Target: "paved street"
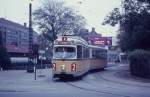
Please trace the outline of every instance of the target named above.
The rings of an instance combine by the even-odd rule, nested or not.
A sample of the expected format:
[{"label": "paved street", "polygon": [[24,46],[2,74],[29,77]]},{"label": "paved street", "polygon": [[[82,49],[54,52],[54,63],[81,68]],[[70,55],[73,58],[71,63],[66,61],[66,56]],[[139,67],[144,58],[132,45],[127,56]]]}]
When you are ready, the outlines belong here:
[{"label": "paved street", "polygon": [[[60,80],[52,81],[51,78],[51,69],[45,69],[41,71],[39,69],[37,72],[37,80],[34,80],[34,74],[30,73],[26,73],[26,71],[24,70],[20,70],[0,71],[0,97],[51,97],[100,97],[149,97],[150,95],[150,80],[147,80],[131,76],[128,71],[128,66],[124,64],[125,65],[122,64],[118,65],[114,65],[110,66],[103,71],[98,72],[94,72],[84,76],[82,80],[67,80],[69,81]],[[45,75],[45,77],[38,77],[38,75]]]}]

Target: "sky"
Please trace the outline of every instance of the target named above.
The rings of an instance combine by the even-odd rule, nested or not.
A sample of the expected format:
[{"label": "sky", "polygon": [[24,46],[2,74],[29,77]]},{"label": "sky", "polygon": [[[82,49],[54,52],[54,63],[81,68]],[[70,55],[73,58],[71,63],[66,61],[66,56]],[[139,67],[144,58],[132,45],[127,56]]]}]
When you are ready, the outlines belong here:
[{"label": "sky", "polygon": [[[67,4],[66,5],[71,7],[78,11],[82,16],[84,16],[87,21],[86,29],[87,28],[90,32],[92,27],[95,27],[97,32],[102,34],[104,36],[116,36],[118,28],[116,25],[116,27],[112,27],[108,25],[102,25],[102,23],[104,19],[111,10],[116,7],[120,7],[121,3],[121,0],[56,0],[58,1],[63,1]],[[24,24],[24,22],[27,22],[28,24],[28,16],[29,4],[30,0],[0,0],[0,17],[5,18],[12,21],[22,24]],[[41,4],[44,0],[32,0],[33,10],[37,9]]]}]

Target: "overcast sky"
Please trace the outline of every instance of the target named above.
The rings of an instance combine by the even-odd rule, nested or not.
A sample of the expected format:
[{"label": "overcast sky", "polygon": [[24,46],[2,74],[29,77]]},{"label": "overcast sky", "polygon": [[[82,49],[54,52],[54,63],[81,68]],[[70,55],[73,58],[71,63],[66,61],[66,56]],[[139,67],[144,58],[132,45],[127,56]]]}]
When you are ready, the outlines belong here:
[{"label": "overcast sky", "polygon": [[[97,32],[101,33],[104,36],[115,36],[118,28],[116,27],[112,27],[107,25],[105,26],[101,25],[101,22],[102,24],[104,18],[112,9],[116,7],[120,7],[120,4],[121,0],[56,0],[58,1],[65,1],[67,5],[74,8],[80,12],[87,20],[87,26],[86,26],[90,31],[91,29],[91,27],[95,27]],[[30,0],[0,0],[0,17],[2,17],[15,22],[22,24],[25,22],[29,23],[28,22],[28,8]],[[45,1],[43,0],[34,0],[33,3],[33,10],[34,10],[39,6],[41,6],[41,2]]]}]

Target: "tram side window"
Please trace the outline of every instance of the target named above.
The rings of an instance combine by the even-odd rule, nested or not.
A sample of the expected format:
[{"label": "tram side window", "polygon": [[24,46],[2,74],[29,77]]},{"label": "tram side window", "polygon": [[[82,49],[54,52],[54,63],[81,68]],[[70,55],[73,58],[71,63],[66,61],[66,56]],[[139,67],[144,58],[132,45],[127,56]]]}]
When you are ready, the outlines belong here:
[{"label": "tram side window", "polygon": [[105,50],[93,50],[92,52],[92,56],[93,58],[97,58],[106,59],[107,58],[107,54]]},{"label": "tram side window", "polygon": [[77,58],[82,58],[82,47],[83,46],[79,45],[77,47]]},{"label": "tram side window", "polygon": [[89,58],[90,54],[90,53],[88,48],[84,48],[83,51],[83,58]]},{"label": "tram side window", "polygon": [[107,51],[106,50],[102,50],[99,55],[102,57],[100,58],[107,59]]},{"label": "tram side window", "polygon": [[96,50],[92,50],[92,58],[96,58]]}]

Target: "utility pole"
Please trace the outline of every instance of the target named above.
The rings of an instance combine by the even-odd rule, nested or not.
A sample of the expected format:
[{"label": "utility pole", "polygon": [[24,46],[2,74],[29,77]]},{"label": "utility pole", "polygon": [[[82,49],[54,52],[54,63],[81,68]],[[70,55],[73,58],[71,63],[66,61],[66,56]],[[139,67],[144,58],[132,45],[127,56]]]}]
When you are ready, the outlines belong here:
[{"label": "utility pole", "polygon": [[3,47],[3,43],[2,32],[0,28],[0,70],[1,72],[3,67],[2,66],[3,63],[2,62],[2,53],[1,55]]},{"label": "utility pole", "polygon": [[[32,50],[33,46],[32,48],[33,44],[33,35],[32,22],[32,4],[30,1],[29,6],[29,62],[27,63],[29,63],[27,67],[27,72],[31,72],[30,73],[34,72],[33,65],[32,67],[33,63],[32,61],[33,59],[33,48]],[[31,0],[31,1],[32,1],[33,0]]]},{"label": "utility pole", "polygon": [[32,57],[32,53],[33,53],[32,49],[33,43],[33,35],[32,22],[32,3],[30,3],[29,6],[29,46],[30,58]]}]

